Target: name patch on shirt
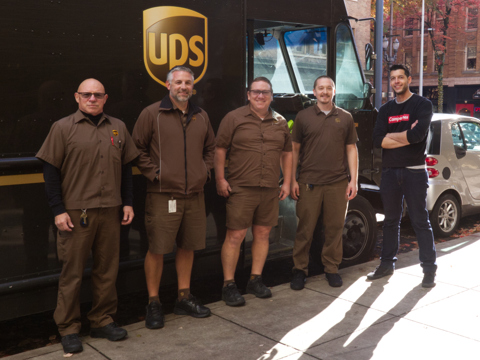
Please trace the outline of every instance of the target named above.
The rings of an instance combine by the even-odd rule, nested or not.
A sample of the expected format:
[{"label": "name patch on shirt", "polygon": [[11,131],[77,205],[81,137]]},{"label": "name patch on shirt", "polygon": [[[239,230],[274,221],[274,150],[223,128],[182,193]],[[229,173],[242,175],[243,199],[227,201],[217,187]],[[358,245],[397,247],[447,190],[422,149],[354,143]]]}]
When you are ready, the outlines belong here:
[{"label": "name patch on shirt", "polygon": [[405,115],[392,116],[388,118],[388,120],[389,124],[401,122],[406,121],[408,122],[409,120],[409,114],[403,114]]}]

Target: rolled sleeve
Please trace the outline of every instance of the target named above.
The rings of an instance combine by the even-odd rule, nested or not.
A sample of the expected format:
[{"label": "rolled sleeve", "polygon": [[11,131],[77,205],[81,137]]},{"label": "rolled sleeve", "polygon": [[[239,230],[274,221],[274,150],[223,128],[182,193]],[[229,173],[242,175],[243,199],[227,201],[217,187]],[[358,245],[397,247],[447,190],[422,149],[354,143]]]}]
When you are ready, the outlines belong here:
[{"label": "rolled sleeve", "polygon": [[231,146],[233,138],[234,130],[234,118],[231,114],[227,114],[222,120],[219,127],[217,134],[216,141],[216,146],[227,149]]},{"label": "rolled sleeve", "polygon": [[44,161],[49,163],[55,167],[61,170],[65,155],[65,143],[61,128],[56,121],[52,126],[50,131],[42,146],[36,155],[37,158]]}]

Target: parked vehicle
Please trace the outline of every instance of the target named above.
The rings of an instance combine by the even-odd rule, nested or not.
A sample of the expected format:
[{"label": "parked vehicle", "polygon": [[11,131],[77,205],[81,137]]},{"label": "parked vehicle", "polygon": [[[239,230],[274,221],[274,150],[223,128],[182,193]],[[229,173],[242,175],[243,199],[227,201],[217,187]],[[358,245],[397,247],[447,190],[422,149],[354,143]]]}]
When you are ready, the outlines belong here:
[{"label": "parked vehicle", "polygon": [[[376,119],[376,111],[370,102],[371,89],[363,74],[344,2],[331,0],[305,0],[289,1],[263,0],[207,1],[176,0],[98,1],[88,0],[80,1],[1,0],[0,5],[0,80],[0,320],[55,308],[60,267],[56,251],[56,236],[52,213],[45,199],[41,162],[34,157],[42,144],[53,122],[75,111],[77,107],[73,95],[82,79],[94,77],[103,83],[109,96],[104,112],[123,120],[131,132],[141,109],[166,95],[165,74],[175,65],[191,65],[196,76],[194,101],[207,111],[215,132],[226,113],[246,103],[246,82],[258,76],[265,76],[272,81],[275,94],[274,109],[291,121],[300,110],[314,104],[313,81],[318,75],[327,74],[336,81],[336,104],[352,112],[359,138],[359,194],[349,207],[344,235],[344,266],[368,260],[376,238],[375,211],[379,178],[379,153],[372,151],[371,133]],[[136,216],[131,226],[122,228],[120,269],[117,284],[118,294],[137,291],[145,287],[143,263],[148,244],[144,225],[145,179],[134,168],[134,210]],[[214,180],[205,186],[207,220],[206,249],[197,253],[192,277],[221,271],[220,251],[225,235],[225,199],[217,196]],[[269,259],[290,256],[296,231],[295,205],[292,199],[281,202],[278,226],[271,231]],[[162,284],[175,281],[174,257],[166,256]],[[239,266],[250,265],[251,233],[247,235]],[[89,301],[89,262],[85,271],[81,299]]]},{"label": "parked vehicle", "polygon": [[480,122],[477,118],[447,114],[434,114],[432,121],[427,146],[427,153],[426,164],[429,175],[429,188],[427,194],[427,208],[430,213],[430,219],[436,237],[447,237],[452,235],[457,228],[461,217],[473,214],[480,213]]}]

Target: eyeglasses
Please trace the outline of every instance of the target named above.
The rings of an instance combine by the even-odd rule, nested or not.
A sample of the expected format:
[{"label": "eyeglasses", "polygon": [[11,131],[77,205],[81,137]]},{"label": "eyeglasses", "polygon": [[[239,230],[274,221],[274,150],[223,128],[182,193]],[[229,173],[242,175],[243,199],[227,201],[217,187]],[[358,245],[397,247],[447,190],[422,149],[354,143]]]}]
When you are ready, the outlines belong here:
[{"label": "eyeglasses", "polygon": [[271,95],[272,91],[268,90],[263,91],[259,90],[250,90],[249,92],[253,94],[253,96],[257,97],[258,96],[261,94],[265,97],[267,97]]},{"label": "eyeglasses", "polygon": [[102,99],[104,98],[106,94],[104,93],[100,93],[82,92],[76,92],[84,99],[90,99],[92,95],[97,99]]}]

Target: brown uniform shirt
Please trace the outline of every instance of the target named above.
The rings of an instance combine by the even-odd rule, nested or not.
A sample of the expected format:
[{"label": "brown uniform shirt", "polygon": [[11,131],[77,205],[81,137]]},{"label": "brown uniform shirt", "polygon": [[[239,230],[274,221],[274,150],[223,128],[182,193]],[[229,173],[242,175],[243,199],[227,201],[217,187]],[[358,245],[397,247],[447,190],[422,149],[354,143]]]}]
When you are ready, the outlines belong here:
[{"label": "brown uniform shirt", "polygon": [[79,111],[54,123],[48,135],[36,157],[51,164],[61,170],[62,186],[62,196],[66,209],[100,208],[117,206],[122,204],[121,193],[121,178],[122,166],[134,160],[139,154],[124,123],[120,120],[104,114],[97,127]]},{"label": "brown uniform shirt", "polygon": [[250,109],[249,104],[227,114],[221,122],[217,135],[217,146],[226,149],[230,148],[228,170],[228,181],[230,185],[243,186],[278,187],[280,172],[280,157],[282,152],[292,152],[292,146],[287,121],[279,114],[271,111],[263,121],[254,113]]},{"label": "brown uniform shirt", "polygon": [[[212,168],[215,149],[215,136],[207,114],[204,110],[189,101],[187,115],[175,108],[168,95],[163,98],[161,102],[157,102],[145,108],[140,115],[135,125],[132,137],[137,147],[140,151],[140,155],[136,162],[139,169],[149,181],[147,185],[147,192],[163,192],[189,194],[203,191],[204,186],[209,177]],[[158,174],[159,181],[154,180]]]},{"label": "brown uniform shirt", "polygon": [[330,113],[326,115],[315,105],[299,112],[295,120],[292,133],[292,140],[297,143],[301,143],[299,159],[300,169],[298,182],[308,184],[320,185],[333,183],[347,178],[347,169],[346,144],[355,144],[358,140],[352,115],[348,112],[334,105]]}]

